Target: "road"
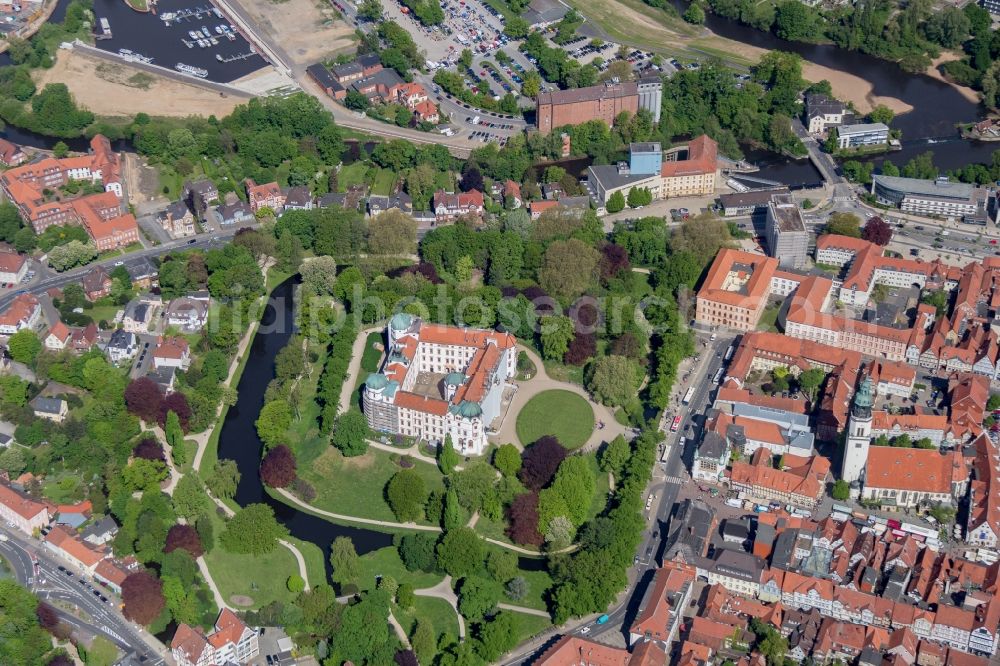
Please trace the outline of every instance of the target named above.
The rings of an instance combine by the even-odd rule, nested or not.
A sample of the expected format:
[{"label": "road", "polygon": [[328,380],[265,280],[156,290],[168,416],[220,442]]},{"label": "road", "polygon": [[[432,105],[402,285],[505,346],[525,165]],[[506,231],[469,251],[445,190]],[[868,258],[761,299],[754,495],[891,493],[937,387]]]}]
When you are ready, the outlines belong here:
[{"label": "road", "polygon": [[[696,441],[704,422],[703,415],[710,405],[716,386],[712,380],[723,363],[724,350],[733,342],[733,337],[720,336],[712,342],[707,333],[700,333],[698,340],[698,360],[686,359],[677,374],[688,379],[678,382],[675,395],[664,414],[667,454],[664,461],[656,463],[648,493],[656,496],[647,517],[650,524],[638,548],[636,563],[627,573],[629,583],[620,603],[607,610],[608,620],[602,625],[595,624],[596,614],[561,628],[559,634],[576,634],[605,644],[621,646],[628,644],[628,630],[635,618],[652,577],[657,568],[677,498],[683,483],[691,483],[684,458],[692,454],[678,444],[683,436],[690,442]],[[529,665],[554,636],[543,642],[532,642],[522,647],[504,662],[509,666]],[[689,405],[680,405],[682,394],[691,386],[696,390]],[[669,433],[669,426],[675,414],[683,417],[677,433]]]},{"label": "road", "polygon": [[40,295],[52,287],[61,287],[72,282],[78,282],[84,274],[97,266],[102,266],[110,272],[119,263],[127,267],[140,265],[148,259],[179,250],[207,249],[213,246],[223,246],[238,230],[233,229],[215,234],[203,234],[193,237],[172,241],[154,247],[141,250],[119,257],[89,264],[61,273],[56,273],[45,267],[40,268],[35,279],[17,289],[10,289],[0,297],[0,310],[6,308],[16,295],[25,291]]},{"label": "road", "polygon": [[[65,564],[43,548],[39,540],[31,539],[12,529],[4,530],[9,539],[0,542],[0,555],[8,562],[17,581],[54,608],[61,619],[84,633],[103,636],[127,652],[133,650],[151,666],[163,666],[167,663],[163,657],[167,649],[153,637],[128,621],[117,610],[118,603],[114,594],[100,586],[87,584],[81,575],[69,575],[57,568]],[[102,602],[91,590],[94,586],[108,598],[108,602]]]}]

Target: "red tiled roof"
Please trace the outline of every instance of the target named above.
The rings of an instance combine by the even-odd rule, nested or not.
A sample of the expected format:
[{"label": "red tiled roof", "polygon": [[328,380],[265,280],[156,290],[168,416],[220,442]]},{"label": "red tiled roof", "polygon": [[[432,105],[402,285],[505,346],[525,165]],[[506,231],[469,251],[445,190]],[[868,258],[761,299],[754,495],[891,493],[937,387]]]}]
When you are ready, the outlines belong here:
[{"label": "red tiled roof", "polygon": [[950,494],[952,485],[952,467],[955,462],[954,455],[941,454],[937,449],[922,449],[874,446],[869,449],[867,461],[865,485],[870,487],[945,494]]},{"label": "red tiled roof", "polygon": [[0,484],[0,502],[25,519],[30,520],[34,518],[47,509],[46,505],[22,495],[7,485]]},{"label": "red tiled roof", "polygon": [[[725,247],[717,255],[702,286],[698,291],[697,298],[753,309],[770,294],[770,283],[778,265],[777,259],[749,253]],[[736,270],[743,270],[741,266],[749,266],[752,272],[742,291],[730,291],[723,288],[730,273]],[[740,269],[735,268],[733,264],[741,264]]]},{"label": "red tiled roof", "polygon": [[405,408],[434,414],[440,416],[444,416],[448,411],[448,403],[444,400],[433,398],[404,391],[397,391],[395,397],[394,401],[397,406]]},{"label": "red tiled roof", "polygon": [[715,173],[717,166],[717,154],[718,150],[717,143],[706,135],[702,135],[689,142],[687,160],[666,161],[661,164],[661,177],[666,178],[699,175]]},{"label": "red tiled roof", "polygon": [[203,653],[209,646],[208,642],[201,632],[197,629],[191,627],[185,623],[181,623],[177,628],[171,644],[171,649],[181,651],[191,663],[198,663],[200,658]]},{"label": "red tiled roof", "polygon": [[731,483],[763,488],[776,492],[794,494],[809,498],[818,498],[822,492],[826,478],[830,470],[830,461],[823,456],[811,456],[807,458],[787,454],[783,457],[786,470],[777,470],[770,466],[769,451],[757,449],[752,464],[737,461],[732,464]]},{"label": "red tiled roof", "polygon": [[170,337],[160,338],[154,351],[154,357],[173,359],[181,360],[189,353],[189,346],[187,340],[178,336],[168,336]]},{"label": "red tiled roof", "polygon": [[217,650],[223,647],[228,643],[237,644],[247,628],[246,624],[227,607],[221,610],[215,625],[215,631],[207,637],[209,641]]},{"label": "red tiled roof", "polygon": [[22,322],[26,322],[40,305],[38,299],[33,295],[29,293],[25,293],[17,296],[10,304],[7,309],[0,313],[0,325],[17,326]]},{"label": "red tiled roof", "polygon": [[628,666],[630,657],[629,653],[623,649],[609,646],[572,635],[565,635],[548,649],[534,662],[535,666],[580,666],[584,664],[588,666]]},{"label": "red tiled roof", "polygon": [[45,536],[45,541],[68,554],[88,567],[93,567],[103,559],[103,555],[75,537],[62,527],[57,525]]},{"label": "red tiled roof", "polygon": [[28,259],[23,255],[12,253],[8,253],[0,253],[0,271],[17,274]]}]

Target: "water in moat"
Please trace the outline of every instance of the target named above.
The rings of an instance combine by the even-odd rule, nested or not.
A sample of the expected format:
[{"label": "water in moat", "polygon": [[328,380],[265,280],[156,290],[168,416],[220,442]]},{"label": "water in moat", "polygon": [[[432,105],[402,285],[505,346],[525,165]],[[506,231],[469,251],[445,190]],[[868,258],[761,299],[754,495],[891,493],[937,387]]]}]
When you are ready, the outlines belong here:
[{"label": "water in moat", "polygon": [[[267,386],[274,377],[275,356],[288,342],[294,332],[294,310],[293,295],[297,279],[289,278],[273,291],[259,328],[249,349],[249,359],[237,386],[238,398],[236,405],[229,409],[221,430],[218,446],[218,458],[235,460],[241,475],[234,500],[242,507],[252,503],[265,503],[273,508],[279,522],[286,526],[293,537],[316,544],[325,554],[324,561],[329,572],[329,548],[333,540],[340,536],[350,537],[360,555],[392,544],[392,536],[386,532],[336,524],[292,507],[271,497],[265,490],[258,473],[263,445],[256,432],[255,422],[262,407]],[[525,570],[544,570],[546,562],[543,558],[519,557],[519,567]],[[345,483],[344,479],[331,478],[326,483]]]}]

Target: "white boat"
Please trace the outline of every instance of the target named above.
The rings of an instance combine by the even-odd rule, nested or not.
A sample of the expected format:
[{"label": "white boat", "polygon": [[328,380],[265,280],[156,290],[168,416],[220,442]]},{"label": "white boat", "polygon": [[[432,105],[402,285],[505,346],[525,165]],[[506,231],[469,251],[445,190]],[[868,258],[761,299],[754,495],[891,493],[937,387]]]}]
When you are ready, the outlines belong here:
[{"label": "white boat", "polygon": [[177,63],[174,68],[180,72],[200,78],[206,78],[208,74],[207,70],[182,63]]},{"label": "white boat", "polygon": [[171,21],[176,17],[176,13],[172,12],[167,12],[159,16],[163,21],[167,22]]},{"label": "white boat", "polygon": [[222,55],[217,53],[216,55],[216,59],[221,62],[223,62],[223,60]]},{"label": "white boat", "polygon": [[126,59],[131,60],[136,56],[131,50],[127,49],[119,49],[118,53],[121,57]]},{"label": "white boat", "polygon": [[198,38],[196,31],[192,30],[188,32],[188,34],[192,40],[197,40]]},{"label": "white boat", "polygon": [[219,44],[218,39],[214,36],[209,38],[212,45],[215,46]]},{"label": "white boat", "polygon": [[220,24],[219,26],[216,26],[214,30],[217,35],[222,35],[223,33],[223,28]]},{"label": "white boat", "polygon": [[188,49],[189,48],[193,48],[195,44],[194,43],[187,40],[182,40],[182,41]]}]

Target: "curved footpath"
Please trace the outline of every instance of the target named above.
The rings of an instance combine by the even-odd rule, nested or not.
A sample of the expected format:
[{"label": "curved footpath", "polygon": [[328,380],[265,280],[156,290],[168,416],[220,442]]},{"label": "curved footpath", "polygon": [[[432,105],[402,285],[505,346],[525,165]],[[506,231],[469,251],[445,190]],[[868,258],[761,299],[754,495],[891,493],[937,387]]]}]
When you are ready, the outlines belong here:
[{"label": "curved footpath", "polygon": [[352,345],[351,360],[346,372],[339,399],[338,408],[338,414],[346,412],[350,407],[351,398],[354,393],[355,382],[351,379],[358,377],[360,373],[360,369],[361,359],[365,350],[365,344],[370,333],[380,331],[382,327],[370,327],[360,331]]},{"label": "curved footpath", "polygon": [[535,351],[519,343],[517,348],[526,354],[536,366],[536,374],[532,379],[518,382],[518,388],[507,411],[507,415],[498,433],[491,440],[500,443],[513,443],[523,449],[525,445],[517,438],[516,425],[517,416],[529,400],[540,393],[550,390],[564,390],[572,392],[584,398],[593,409],[595,420],[604,422],[604,429],[595,429],[588,440],[579,450],[588,451],[596,449],[600,444],[617,436],[626,434],[626,428],[617,422],[612,410],[595,402],[584,388],[578,385],[553,379],[548,376],[542,360]]},{"label": "curved footpath", "polygon": [[415,590],[413,594],[420,596],[437,598],[443,600],[451,606],[455,612],[458,620],[459,632],[459,639],[464,640],[466,633],[464,618],[459,612],[457,608],[458,599],[452,587],[452,579],[450,575],[446,575],[439,583],[432,587]]}]

